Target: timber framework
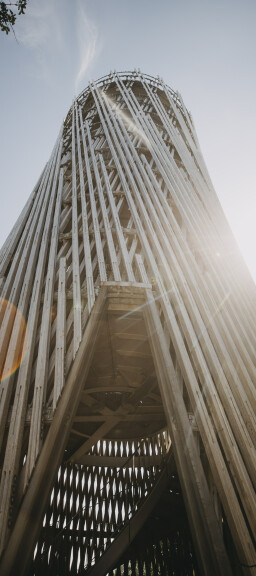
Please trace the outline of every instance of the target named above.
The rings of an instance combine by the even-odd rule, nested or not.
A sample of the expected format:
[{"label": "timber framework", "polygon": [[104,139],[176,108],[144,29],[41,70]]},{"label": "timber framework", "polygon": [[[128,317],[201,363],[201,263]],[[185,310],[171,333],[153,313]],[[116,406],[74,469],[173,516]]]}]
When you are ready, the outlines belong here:
[{"label": "timber framework", "polygon": [[201,153],[193,121],[180,96],[161,80],[136,71],[110,74],[92,83],[75,99],[65,119],[50,158],[18,220],[0,252],[0,441],[1,445],[0,522],[0,575],[61,576],[165,576],[171,575],[214,576],[256,574],[255,537],[256,532],[255,469],[256,289],[242,260],[214,190]]}]

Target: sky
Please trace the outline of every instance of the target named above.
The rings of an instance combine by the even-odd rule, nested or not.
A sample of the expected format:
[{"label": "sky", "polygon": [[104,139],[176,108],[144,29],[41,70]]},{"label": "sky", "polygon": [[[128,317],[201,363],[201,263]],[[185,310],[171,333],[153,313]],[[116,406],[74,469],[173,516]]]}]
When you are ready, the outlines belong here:
[{"label": "sky", "polygon": [[0,247],[12,228],[50,155],[62,122],[75,96],[86,87],[89,81],[96,80],[114,70],[121,71],[139,69],[144,73],[159,76],[172,88],[180,92],[187,108],[192,114],[203,155],[216,191],[244,258],[256,281],[256,175],[256,104],[256,0],[29,0],[25,15],[19,17],[15,29],[16,36],[0,34]]}]

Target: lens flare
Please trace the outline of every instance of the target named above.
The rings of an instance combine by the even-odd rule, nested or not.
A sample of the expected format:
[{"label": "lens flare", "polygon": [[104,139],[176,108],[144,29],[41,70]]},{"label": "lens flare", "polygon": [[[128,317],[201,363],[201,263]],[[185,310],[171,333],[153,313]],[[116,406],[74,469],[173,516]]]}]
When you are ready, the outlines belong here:
[{"label": "lens flare", "polygon": [[9,342],[5,344],[0,351],[0,381],[3,381],[12,375],[19,367],[26,354],[28,347],[27,328],[25,320],[19,310],[10,302],[1,298],[0,299],[0,306],[2,321],[1,326],[4,330],[7,325],[8,327]]}]

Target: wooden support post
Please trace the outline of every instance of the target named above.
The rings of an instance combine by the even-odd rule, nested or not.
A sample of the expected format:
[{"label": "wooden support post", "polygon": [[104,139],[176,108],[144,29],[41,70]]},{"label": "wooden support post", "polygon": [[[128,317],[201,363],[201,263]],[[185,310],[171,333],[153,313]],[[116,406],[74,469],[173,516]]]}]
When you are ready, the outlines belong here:
[{"label": "wooden support post", "polygon": [[[95,301],[95,294],[93,278],[93,274],[91,257],[90,242],[89,229],[88,222],[89,216],[87,210],[87,205],[85,193],[85,189],[83,168],[81,150],[80,135],[79,124],[78,111],[76,108],[76,117],[77,137],[78,159],[79,166],[80,184],[80,194],[81,198],[82,218],[83,240],[84,246],[85,264],[86,276],[87,296],[88,308],[88,312],[90,313]],[[82,124],[81,110],[79,108],[80,121]]]},{"label": "wooden support post", "polygon": [[54,382],[53,405],[53,410],[55,410],[65,382],[65,363],[66,341],[66,258],[60,258],[59,281],[58,292],[57,315],[56,336],[55,359],[55,375]]},{"label": "wooden support post", "polygon": [[76,143],[75,120],[75,110],[77,105],[75,101],[73,104],[72,119],[72,257],[73,279],[73,299],[74,321],[73,350],[73,358],[75,358],[82,336],[81,319],[81,290],[80,283],[79,260],[79,251],[78,228],[77,196],[76,157]]}]

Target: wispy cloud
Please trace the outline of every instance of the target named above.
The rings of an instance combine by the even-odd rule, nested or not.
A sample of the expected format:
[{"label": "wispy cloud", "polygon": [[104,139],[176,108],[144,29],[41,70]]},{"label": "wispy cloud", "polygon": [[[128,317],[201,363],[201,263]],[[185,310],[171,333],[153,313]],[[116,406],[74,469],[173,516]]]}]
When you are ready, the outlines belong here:
[{"label": "wispy cloud", "polygon": [[78,38],[80,57],[79,69],[78,70],[75,81],[75,89],[76,95],[79,90],[80,84],[89,68],[93,65],[92,64],[99,52],[100,46],[97,26],[89,19],[86,13],[84,5],[79,0],[78,11],[77,15],[78,19],[77,25],[78,29]]},{"label": "wispy cloud", "polygon": [[56,83],[56,77],[63,78],[63,74],[70,73],[70,66],[73,61],[72,76],[75,75],[74,88],[77,94],[83,87],[82,83],[87,72],[92,66],[100,50],[101,44],[99,40],[98,28],[88,15],[86,0],[32,0],[28,5],[25,15],[17,19],[15,30],[18,42],[29,52],[26,61],[29,75],[38,80],[51,84]]}]

